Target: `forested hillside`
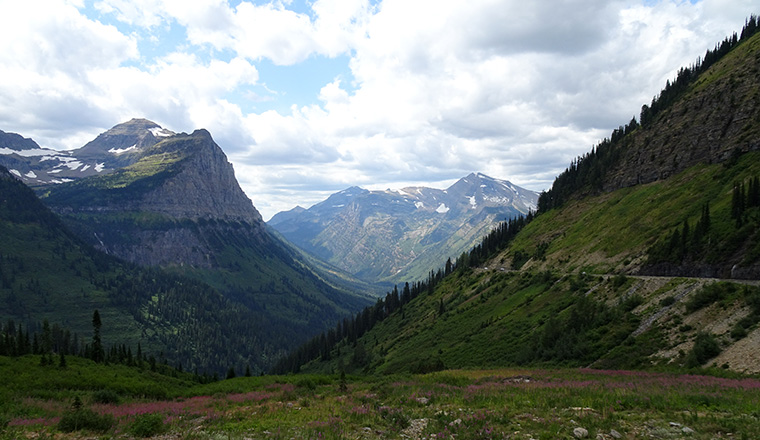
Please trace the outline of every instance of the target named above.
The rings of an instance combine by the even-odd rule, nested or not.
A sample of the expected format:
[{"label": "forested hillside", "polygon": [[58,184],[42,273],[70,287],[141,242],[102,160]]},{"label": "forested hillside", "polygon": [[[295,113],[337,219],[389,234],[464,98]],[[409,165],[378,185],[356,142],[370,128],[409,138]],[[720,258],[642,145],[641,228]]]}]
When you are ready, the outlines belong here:
[{"label": "forested hillside", "polygon": [[[220,325],[235,326],[239,341],[208,345],[204,361],[219,365],[227,361],[224,352],[237,353],[257,372],[269,367],[275,359],[307,338],[324,330],[340,319],[371,303],[372,290],[310,260],[271,232],[237,182],[233,168],[208,131],[201,129],[189,134],[163,133],[159,140],[151,135],[160,128],[149,121],[133,121],[116,126],[87,145],[88,154],[112,155],[143,135],[152,141],[136,150],[129,164],[110,173],[37,189],[43,202],[60,215],[64,223],[81,239],[103,252],[142,267],[145,273],[164,273],[159,279],[187,279],[186,286],[179,294],[198,297],[197,302],[216,301],[215,296],[222,295],[221,303],[213,306],[197,305],[186,311],[186,301],[168,296],[158,304],[172,315],[201,314],[203,322],[223,319],[223,324],[215,323],[207,329],[201,325],[196,331],[203,337],[215,336],[213,328]],[[118,291],[122,307],[143,307],[142,289],[130,287],[129,283]],[[178,346],[178,350],[196,350],[191,337]],[[195,288],[213,289],[214,296],[192,293]],[[164,328],[162,321],[156,318],[145,325]],[[174,294],[174,289],[168,288],[167,295]]]},{"label": "forested hillside", "polygon": [[[538,214],[502,226],[469,253],[465,253],[420,284],[412,284],[406,301],[392,292],[385,299],[298,350],[279,366],[280,371],[427,371],[450,368],[514,365],[556,365],[631,368],[673,365],[689,367],[713,365],[738,371],[757,372],[760,359],[753,347],[760,336],[760,291],[755,282],[719,283],[707,277],[758,279],[760,214],[757,199],[760,154],[760,108],[758,104],[760,41],[753,15],[740,37],[728,38],[694,67],[682,70],[674,84],[669,82],[646,112],[644,126],[634,120],[571,165],[540,198]],[[637,158],[650,156],[654,144],[664,156],[661,173],[631,183],[626,178],[642,171]],[[693,107],[695,102],[738,103],[733,116],[719,113],[715,104]],[[716,131],[701,143],[689,138]],[[681,127],[685,135],[674,138],[670,128]]]},{"label": "forested hillside", "polygon": [[207,284],[179,275],[133,266],[97,251],[69,231],[56,216],[41,203],[30,189],[13,177],[3,167],[0,171],[0,296],[3,303],[0,313],[4,329],[28,335],[40,332],[44,321],[57,328],[69,330],[69,335],[60,343],[70,348],[71,352],[81,351],[92,336],[92,317],[94,310],[99,310],[102,321],[102,337],[104,346],[125,345],[135,354],[139,343],[146,357],[152,356],[173,366],[181,365],[186,369],[222,373],[232,366],[241,371],[250,364],[255,370],[261,357],[270,358],[278,353],[272,344],[262,339],[268,331],[277,332],[278,328],[263,319],[252,320],[248,309],[225,298]]}]

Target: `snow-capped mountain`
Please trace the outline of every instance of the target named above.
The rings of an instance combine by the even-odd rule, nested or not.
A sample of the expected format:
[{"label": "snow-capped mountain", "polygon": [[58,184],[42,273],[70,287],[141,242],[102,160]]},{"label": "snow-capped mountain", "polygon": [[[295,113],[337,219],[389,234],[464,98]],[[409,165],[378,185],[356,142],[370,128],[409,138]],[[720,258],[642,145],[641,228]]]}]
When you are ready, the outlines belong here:
[{"label": "snow-capped mountain", "polygon": [[64,183],[95,175],[106,174],[135,162],[140,158],[145,150],[161,140],[176,134],[147,119],[133,119],[127,122],[117,125],[79,149],[64,151],[42,148],[34,141],[13,133],[0,132],[0,164],[5,166],[11,173],[30,186]]},{"label": "snow-capped mountain", "polygon": [[480,173],[473,173],[461,179],[445,190],[423,187],[409,187],[396,190],[372,191],[352,186],[307,209],[297,207],[290,211],[277,213],[268,224],[298,246],[367,281],[412,281],[423,278],[429,269],[440,266],[449,257],[454,258],[477,243],[497,222],[535,210],[538,194],[503,180],[495,179]]}]

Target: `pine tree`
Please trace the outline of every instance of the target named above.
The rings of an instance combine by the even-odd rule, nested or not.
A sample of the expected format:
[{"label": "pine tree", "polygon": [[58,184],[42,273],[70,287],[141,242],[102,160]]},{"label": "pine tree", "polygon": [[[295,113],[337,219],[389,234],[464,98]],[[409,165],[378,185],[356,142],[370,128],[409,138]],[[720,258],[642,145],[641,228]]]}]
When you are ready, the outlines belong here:
[{"label": "pine tree", "polygon": [[744,213],[745,207],[745,192],[743,183],[735,183],[732,194],[732,207],[731,214],[732,218],[736,220],[737,226],[741,226],[742,222],[742,218]]},{"label": "pine tree", "polygon": [[105,360],[105,355],[104,350],[102,344],[100,331],[101,331],[102,324],[98,310],[95,310],[93,314],[92,320],[93,330],[93,335],[91,353],[91,359],[95,362],[100,363]]}]

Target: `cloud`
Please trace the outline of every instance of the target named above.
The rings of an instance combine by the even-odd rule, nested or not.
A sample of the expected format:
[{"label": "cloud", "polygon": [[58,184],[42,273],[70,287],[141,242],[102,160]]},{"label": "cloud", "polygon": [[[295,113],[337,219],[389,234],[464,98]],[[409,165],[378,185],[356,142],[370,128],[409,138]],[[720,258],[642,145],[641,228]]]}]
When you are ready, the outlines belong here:
[{"label": "cloud", "polygon": [[[7,19],[0,33],[0,129],[30,135],[43,146],[76,148],[111,126],[134,117],[147,117],[177,132],[207,127],[233,163],[241,184],[265,217],[298,204],[306,206],[346,186],[382,187],[447,182],[477,170],[536,190],[545,189],[568,163],[639,112],[677,71],[741,26],[756,5],[747,0],[725,0],[636,2],[628,0],[576,0],[564,2],[535,2],[511,0],[339,0],[238,2],[234,7],[224,0],[99,0],[89,9],[83,1],[0,2],[0,14]],[[296,102],[283,84],[267,96],[289,111],[255,110],[262,90],[257,65],[264,60],[279,66],[293,66],[320,57],[347,59],[350,73],[329,79],[306,105]]]}]

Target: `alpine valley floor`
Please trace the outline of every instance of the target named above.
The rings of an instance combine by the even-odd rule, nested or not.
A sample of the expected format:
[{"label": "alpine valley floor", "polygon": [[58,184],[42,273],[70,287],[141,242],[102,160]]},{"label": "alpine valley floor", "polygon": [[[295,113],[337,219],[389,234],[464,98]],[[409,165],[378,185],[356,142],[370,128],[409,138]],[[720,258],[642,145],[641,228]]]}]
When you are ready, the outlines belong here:
[{"label": "alpine valley floor", "polygon": [[[452,370],[422,375],[358,376],[318,375],[240,377],[204,385],[193,385],[183,380],[127,367],[98,365],[83,359],[72,359],[66,369],[39,366],[37,357],[0,358],[0,371],[12,382],[3,387],[0,439],[148,438],[179,439],[563,439],[583,438],[600,439],[749,439],[760,438],[760,379],[729,375],[725,372],[711,371],[712,375],[578,369],[530,369]],[[162,389],[166,396],[148,399],[142,395],[148,389]],[[81,402],[79,409],[72,409],[72,402]],[[81,379],[88,377],[98,378],[94,382]]]}]

